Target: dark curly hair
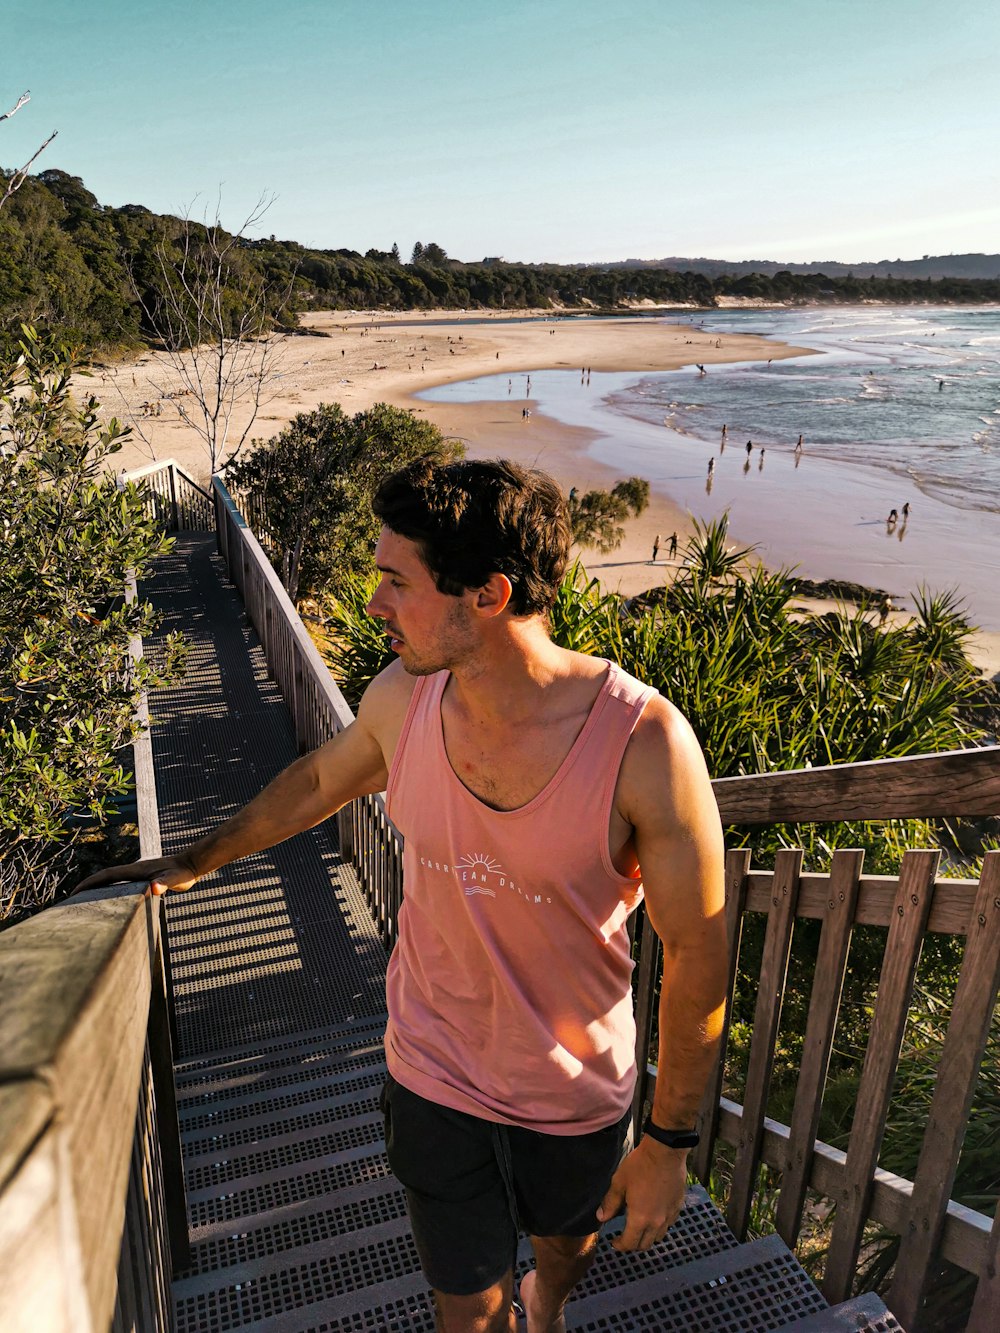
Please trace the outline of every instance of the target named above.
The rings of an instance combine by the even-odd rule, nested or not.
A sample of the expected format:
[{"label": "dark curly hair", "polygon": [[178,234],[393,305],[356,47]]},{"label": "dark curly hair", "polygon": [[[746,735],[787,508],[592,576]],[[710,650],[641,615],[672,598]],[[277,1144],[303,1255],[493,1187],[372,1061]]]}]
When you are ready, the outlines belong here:
[{"label": "dark curly hair", "polygon": [[493,573],[502,573],[512,582],[511,611],[518,616],[547,612],[552,606],[568,562],[571,534],[566,504],[555,481],[542,471],[526,469],[508,460],[462,461],[443,464],[420,458],[385,478],[372,500],[374,513],[388,529],[416,543],[440,591],[457,596],[467,589],[482,587]]}]

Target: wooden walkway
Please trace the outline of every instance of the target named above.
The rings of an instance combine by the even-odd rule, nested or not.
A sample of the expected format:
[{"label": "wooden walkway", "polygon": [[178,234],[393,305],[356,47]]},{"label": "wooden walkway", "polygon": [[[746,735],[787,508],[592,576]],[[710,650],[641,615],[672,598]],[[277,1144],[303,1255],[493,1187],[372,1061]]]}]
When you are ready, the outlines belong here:
[{"label": "wooden walkway", "polygon": [[[434,1317],[406,1219],[403,1193],[387,1167],[377,1100],[384,1074],[382,1048],[386,956],[351,869],[339,858],[332,823],[216,875],[187,896],[171,895],[166,904],[175,1013],[176,1079],[193,1261],[173,1287],[176,1333],[432,1330]],[[183,533],[145,591],[165,615],[161,632],[182,628],[192,647],[187,679],[152,699],[154,754],[165,852],[177,848],[244,803],[297,754],[291,723],[209,533]],[[876,1297],[863,1297],[831,1310],[777,1236],[740,1245],[701,1190],[692,1190],[686,1210],[666,1240],[648,1255],[618,1255],[603,1240],[598,1260],[567,1312],[571,1330],[795,1330],[900,1329]]]}]

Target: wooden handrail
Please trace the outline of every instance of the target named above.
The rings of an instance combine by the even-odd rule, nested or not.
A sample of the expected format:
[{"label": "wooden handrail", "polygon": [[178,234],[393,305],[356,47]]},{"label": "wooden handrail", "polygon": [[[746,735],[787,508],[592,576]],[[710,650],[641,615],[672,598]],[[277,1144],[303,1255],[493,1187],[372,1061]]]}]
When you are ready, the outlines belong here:
[{"label": "wooden handrail", "polygon": [[[727,884],[743,909],[770,913],[798,898],[799,919],[805,882],[827,902],[816,970],[791,1127],[764,1115],[769,1079],[753,1075],[772,1061],[778,1028],[771,1021],[754,1025],[744,1106],[718,1093],[722,1083],[722,1057],[701,1120],[703,1140],[693,1159],[697,1174],[707,1184],[717,1141],[733,1146],[738,1156],[729,1220],[740,1235],[745,1233],[752,1183],[761,1162],[782,1172],[777,1228],[787,1243],[794,1247],[800,1231],[805,1184],[839,1204],[843,1223],[832,1267],[828,1260],[825,1292],[832,1301],[846,1295],[858,1256],[858,1221],[874,1221],[903,1237],[904,1249],[889,1306],[910,1324],[918,1311],[927,1276],[938,1256],[982,1278],[976,1309],[982,1308],[981,1330],[1000,1327],[1000,1290],[992,1278],[991,1217],[948,1199],[1000,982],[1000,853],[987,853],[980,882],[959,881],[964,916],[948,911],[949,927],[970,937],[946,1036],[923,1152],[913,1182],[878,1167],[870,1141],[881,1136],[888,1108],[886,1096],[897,1061],[914,959],[912,948],[887,947],[866,1064],[867,1092],[859,1091],[859,1112],[846,1153],[814,1138],[819,1102],[842,988],[849,933],[844,933],[841,911],[861,902],[860,858],[856,852],[837,852],[831,876],[804,876],[796,891],[793,868],[749,872],[739,884],[747,853],[741,850],[727,854]],[[932,925],[936,899],[949,897],[957,882],[934,879],[932,853],[908,853],[900,880],[877,879],[879,890],[892,883],[895,901],[873,922],[919,942],[921,918]],[[784,923],[777,922],[773,959],[762,964],[758,993],[766,1010],[783,996]],[[652,1103],[657,1067],[647,1063],[642,1045],[642,1104]],[[734,956],[729,1004],[731,1010],[737,966]],[[808,1146],[796,1124],[812,1129]],[[756,902],[746,888],[750,878],[756,880]],[[907,908],[922,915],[907,925]]]},{"label": "wooden handrail", "polygon": [[[160,929],[160,902],[142,897],[146,885],[127,884],[75,896],[0,934],[0,1328],[44,1330],[48,1333],[103,1333],[112,1325],[166,1333],[171,1324],[171,1262],[186,1263],[188,1240],[165,979],[166,940]],[[159,824],[148,727],[133,745],[141,855],[160,855]],[[131,1253],[145,1254],[148,1260],[125,1284],[118,1278]],[[134,659],[141,655],[141,642],[134,638],[129,648]],[[149,723],[144,695],[139,704],[140,721]],[[126,598],[136,597],[134,579],[129,579]]]},{"label": "wooden handrail", "polygon": [[136,481],[149,478],[160,473],[166,473],[172,470],[189,485],[201,493],[207,499],[211,499],[211,492],[196,481],[172,458],[164,460],[156,461],[124,474],[127,481]]},{"label": "wooden handrail", "polygon": [[131,885],[85,895],[53,907],[0,935],[0,1247],[0,1327],[63,1330],[106,1330],[113,1313],[151,994],[158,975],[159,904],[142,896],[142,887]]},{"label": "wooden handrail", "polygon": [[[267,556],[220,477],[213,478],[218,546],[242,599],[248,615],[259,636],[270,671],[289,707],[300,751],[312,750],[354,722],[353,712],[337,686]],[[336,816],[342,854],[353,864],[386,949],[392,947],[396,934],[396,919],[402,900],[402,840],[388,816],[382,793],[355,801]]]},{"label": "wooden handrail", "polygon": [[772,773],[717,779],[712,783],[724,824],[752,825],[803,822],[828,822],[1000,814],[1000,745],[966,750]]},{"label": "wooden handrail", "polygon": [[214,525],[212,496],[173,460],[169,459],[147,465],[124,475],[126,481],[141,483],[145,490],[147,512],[169,531],[198,530],[211,529]]}]

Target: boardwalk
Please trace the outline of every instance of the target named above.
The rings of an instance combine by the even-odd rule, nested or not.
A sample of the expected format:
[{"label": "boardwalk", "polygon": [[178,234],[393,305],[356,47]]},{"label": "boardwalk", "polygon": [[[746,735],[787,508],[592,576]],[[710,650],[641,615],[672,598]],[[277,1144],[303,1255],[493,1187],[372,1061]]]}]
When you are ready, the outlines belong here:
[{"label": "boardwalk", "polygon": [[[184,1150],[192,1264],[174,1279],[176,1332],[350,1330],[431,1330],[434,1318],[405,1215],[403,1193],[388,1170],[377,1101],[384,1074],[382,1050],[385,955],[350,868],[339,859],[331,824],[216,875],[187,896],[170,895],[167,906],[176,1025],[176,1089]],[[182,628],[192,647],[186,680],[153,698],[155,762],[165,851],[176,849],[254,794],[296,754],[293,732],[236,594],[226,585],[212,535],[183,533],[145,591],[164,613],[163,631]],[[683,1216],[664,1243],[649,1255],[618,1256],[607,1243],[568,1312],[570,1328],[595,1330],[899,1328],[874,1298],[860,1298],[835,1316],[777,1237],[739,1245],[701,1190],[693,1190]]]}]

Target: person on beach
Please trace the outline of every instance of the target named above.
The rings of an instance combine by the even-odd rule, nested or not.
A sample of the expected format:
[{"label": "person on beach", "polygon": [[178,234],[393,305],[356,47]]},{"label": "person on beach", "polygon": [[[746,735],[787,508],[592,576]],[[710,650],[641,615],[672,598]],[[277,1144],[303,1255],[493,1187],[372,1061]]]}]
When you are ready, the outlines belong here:
[{"label": "person on beach", "polygon": [[894,608],[891,597],[892,596],[886,595],[880,604],[879,611],[879,626],[884,626],[890,614]]},{"label": "person on beach", "polygon": [[658,533],[654,539],[652,550],[651,562],[655,563],[657,559],[660,546],[660,536]]},{"label": "person on beach", "polygon": [[746,453],[748,461],[752,451],[753,447],[752,440],[748,440],[746,444]]},{"label": "person on beach", "polygon": [[898,520],[898,514],[896,509],[892,507],[886,520],[888,528],[894,526]]},{"label": "person on beach", "polygon": [[676,557],[678,542],[677,533],[675,532],[670,536],[669,553],[669,558],[672,559]]},{"label": "person on beach", "polygon": [[795,448],[795,453],[801,453],[803,446],[803,436],[804,435],[800,434],[797,441]]},{"label": "person on beach", "polygon": [[[564,500],[552,478],[502,460],[437,464],[419,459],[384,480],[373,503],[382,526],[375,553],[380,579],[367,610],[383,623],[396,660],[367,687],[355,723],[281,773],[248,806],[179,853],[98,872],[79,887],[146,879],[151,894],[187,890],[216,869],[314,826],[355,798],[385,790],[388,814],[404,836],[404,898],[387,977],[386,1082],[382,1097],[389,1164],[404,1186],[420,1262],[434,1291],[439,1329],[452,1333],[514,1333],[513,1270],[520,1225],[531,1237],[536,1263],[519,1288],[530,1333],[561,1333],[565,1300],[594,1260],[600,1225],[625,1209],[625,1228],[612,1245],[619,1251],[645,1251],[662,1238],[683,1205],[687,1153],[721,1033],[728,974],[720,820],[701,750],[687,722],[665,698],[608,662],[556,646],[547,621],[569,560],[571,532]],[[627,1144],[636,1074],[628,918],[643,897],[663,947],[657,1083],[653,1108],[634,1149]]]},{"label": "person on beach", "polygon": [[710,458],[708,462],[708,476],[711,477],[715,469],[716,461],[714,458]]}]

